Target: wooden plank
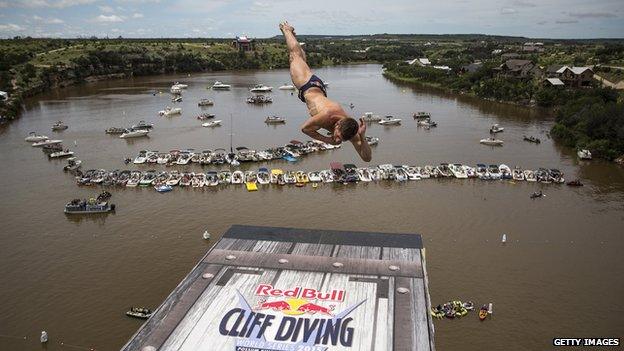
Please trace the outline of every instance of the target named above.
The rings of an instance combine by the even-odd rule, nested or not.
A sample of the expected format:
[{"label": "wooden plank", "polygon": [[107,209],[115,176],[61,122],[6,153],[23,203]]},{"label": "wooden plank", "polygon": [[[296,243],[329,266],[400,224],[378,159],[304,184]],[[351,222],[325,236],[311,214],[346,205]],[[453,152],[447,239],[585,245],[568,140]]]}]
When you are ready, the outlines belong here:
[{"label": "wooden plank", "polygon": [[405,289],[412,290],[411,279],[404,277],[394,277],[395,286],[394,293],[394,308],[393,315],[394,335],[392,351],[411,351],[416,350],[420,351],[425,349],[416,347],[415,332],[413,322],[413,317],[412,294],[408,293],[399,293],[398,289]]},{"label": "wooden plank", "polygon": [[[409,262],[394,260],[389,260],[359,259],[342,257],[338,259],[329,257],[309,256],[261,253],[242,251],[220,250],[214,249],[202,262],[206,263],[226,265],[231,266],[240,266],[273,269],[284,269],[306,271],[331,272],[349,274],[376,275],[396,276],[415,277],[422,278],[422,269],[420,265],[420,261]],[[399,270],[393,271],[390,267],[399,267]],[[338,267],[334,266],[338,261],[342,266]],[[280,260],[286,260],[283,264]]]}]

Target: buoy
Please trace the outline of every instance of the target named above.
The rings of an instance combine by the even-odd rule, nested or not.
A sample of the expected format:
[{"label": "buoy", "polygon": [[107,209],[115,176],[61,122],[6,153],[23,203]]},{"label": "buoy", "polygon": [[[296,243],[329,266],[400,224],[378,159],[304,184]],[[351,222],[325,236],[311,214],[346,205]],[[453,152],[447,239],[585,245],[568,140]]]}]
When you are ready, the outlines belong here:
[{"label": "buoy", "polygon": [[77,140],[74,140],[74,145],[77,146]]},{"label": "buoy", "polygon": [[203,238],[206,240],[210,240],[211,234],[210,236],[210,232],[209,234],[207,230],[203,233]]},{"label": "buoy", "polygon": [[41,343],[47,343],[48,339],[48,335],[46,331],[44,330],[45,331],[41,331],[41,334],[40,339]]},{"label": "buoy", "polygon": [[488,306],[488,314],[493,314],[493,304],[490,302]]},{"label": "buoy", "polygon": [[502,243],[506,243],[507,239],[506,234],[503,234],[502,237],[501,243],[502,241]]}]

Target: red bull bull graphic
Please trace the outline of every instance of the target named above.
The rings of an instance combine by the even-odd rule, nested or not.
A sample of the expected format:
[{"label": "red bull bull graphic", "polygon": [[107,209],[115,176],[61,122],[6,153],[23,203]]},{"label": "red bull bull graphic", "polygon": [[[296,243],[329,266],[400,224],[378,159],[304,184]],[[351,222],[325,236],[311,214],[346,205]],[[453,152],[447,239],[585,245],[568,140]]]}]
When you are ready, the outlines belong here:
[{"label": "red bull bull graphic", "polygon": [[[231,309],[224,314],[219,326],[219,331],[221,335],[237,338],[235,350],[240,351],[325,351],[331,346],[352,347],[354,336],[353,318],[348,315],[367,301],[363,300],[350,306],[339,312],[335,312],[335,305],[323,306],[319,300],[312,301],[302,298],[305,289],[299,288],[277,291],[271,287],[259,289],[262,285],[256,289],[256,295],[263,296],[274,294],[288,298],[270,301],[262,299],[253,308],[239,291],[239,306]],[[345,291],[335,290],[328,293],[322,293],[326,300],[340,301],[344,300]],[[318,296],[316,289],[310,289],[306,296]]]},{"label": "red bull bull graphic", "polygon": [[313,288],[307,288],[297,287],[290,289],[282,290],[284,289],[276,289],[270,284],[259,284],[255,291],[255,295],[259,296],[274,297],[287,297],[292,298],[313,299],[325,301],[343,302],[346,294],[344,290],[337,290],[335,289],[327,292],[323,292]]}]

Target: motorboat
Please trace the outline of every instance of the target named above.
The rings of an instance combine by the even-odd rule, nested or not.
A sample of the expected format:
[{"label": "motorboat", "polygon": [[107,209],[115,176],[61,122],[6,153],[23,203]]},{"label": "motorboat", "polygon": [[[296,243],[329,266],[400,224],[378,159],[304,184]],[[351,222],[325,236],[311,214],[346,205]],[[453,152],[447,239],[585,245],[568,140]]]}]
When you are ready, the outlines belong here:
[{"label": "motorboat", "polygon": [[414,113],[413,116],[414,119],[430,119],[431,115],[429,112],[421,111]]},{"label": "motorboat", "polygon": [[78,159],[75,158],[77,157],[71,157],[67,159],[68,164],[64,166],[63,170],[66,171],[70,172],[74,172],[80,168],[82,163],[82,161]]},{"label": "motorboat", "polygon": [[24,140],[27,142],[38,142],[50,139],[47,136],[38,134],[34,132],[30,132],[28,135]]},{"label": "motorboat", "polygon": [[231,86],[232,85],[222,83],[221,81],[217,81],[211,86],[212,90],[230,90]]},{"label": "motorboat", "polygon": [[218,173],[219,181],[220,184],[231,184],[232,182],[232,174],[230,171],[224,170],[225,171],[221,171]]},{"label": "motorboat", "polygon": [[146,162],[147,158],[147,151],[145,150],[141,150],[137,155],[134,160],[133,163],[136,164],[142,164]]},{"label": "motorboat", "polygon": [[182,89],[178,87],[171,87],[170,89],[170,93],[175,94],[180,94],[182,93]]},{"label": "motorboat", "polygon": [[296,179],[297,183],[299,183],[304,184],[309,182],[309,179],[308,174],[302,171],[297,171],[295,174]]},{"label": "motorboat", "polygon": [[383,125],[400,125],[401,123],[401,119],[397,118],[395,118],[392,116],[388,115],[378,121],[378,124]]},{"label": "motorboat", "polygon": [[283,180],[283,171],[280,169],[272,169],[271,171],[270,178],[270,182],[273,184],[278,184],[278,183],[281,177]]},{"label": "motorboat", "polygon": [[498,180],[502,179],[502,175],[500,171],[499,165],[491,164],[488,168],[488,172],[490,176],[490,179],[494,180]]},{"label": "motorboat", "polygon": [[501,146],[503,145],[503,141],[502,140],[491,137],[489,138],[481,139],[480,142],[482,144],[492,146]]},{"label": "motorboat", "polygon": [[139,129],[135,130],[129,130],[120,135],[119,138],[125,138],[123,139],[140,137],[146,136],[149,134],[149,130],[143,129]]},{"label": "motorboat", "polygon": [[168,106],[163,110],[159,111],[158,114],[162,116],[167,116],[178,115],[182,113],[182,109],[179,107],[175,107],[173,108]]},{"label": "motorboat", "polygon": [[543,168],[539,168],[535,173],[535,175],[537,179],[538,182],[545,183],[552,183],[550,173],[547,169]]},{"label": "motorboat", "polygon": [[139,183],[142,177],[142,172],[138,171],[132,171],[127,182],[126,183],[126,187],[136,187]]},{"label": "motorboat", "polygon": [[486,305],[484,305],[480,308],[478,316],[481,321],[485,320],[487,317],[488,313],[488,309]]},{"label": "motorboat", "polygon": [[142,177],[139,182],[139,186],[147,186],[152,185],[156,178],[156,172],[152,170],[143,173]]},{"label": "motorboat", "polygon": [[205,184],[206,186],[213,187],[219,185],[219,176],[217,172],[215,171],[210,171],[205,173]]},{"label": "motorboat", "polygon": [[239,146],[241,147],[236,147],[236,152],[237,160],[240,162],[249,162],[254,161],[256,151],[243,146]]},{"label": "motorboat", "polygon": [[285,118],[277,116],[267,116],[264,122],[267,124],[285,124],[286,122]]},{"label": "motorboat", "polygon": [[431,174],[429,170],[424,167],[414,167],[417,174],[419,174],[421,179],[429,179],[431,176]]},{"label": "motorboat", "polygon": [[245,181],[245,175],[242,171],[238,170],[232,173],[232,181],[231,179],[232,184],[243,184]]},{"label": "motorboat", "polygon": [[368,168],[358,168],[357,171],[358,176],[360,181],[367,182],[371,182],[372,180],[370,172]]},{"label": "motorboat", "polygon": [[199,173],[194,173],[194,175],[191,180],[191,187],[195,188],[199,188],[204,187],[204,186],[206,183],[206,177],[204,173],[198,172]]},{"label": "motorboat", "polygon": [[247,103],[256,104],[262,104],[271,103],[273,102],[271,98],[267,96],[262,95],[258,95],[256,96],[252,96],[246,99]]},{"label": "motorboat", "polygon": [[294,85],[285,83],[285,84],[279,87],[278,89],[281,90],[296,90],[296,87]]},{"label": "motorboat", "polygon": [[523,171],[524,179],[528,182],[536,182],[537,180],[534,171],[528,169]]},{"label": "motorboat", "polygon": [[251,171],[248,171],[244,172],[244,178],[246,183],[256,183],[258,179],[257,174],[255,171],[249,170]]},{"label": "motorboat", "polygon": [[493,124],[490,129],[490,133],[494,134],[497,133],[505,131],[503,130],[505,129],[498,124]]},{"label": "motorboat", "polygon": [[51,131],[60,131],[68,129],[68,126],[62,123],[64,122],[60,121],[57,121],[59,122],[54,123],[51,129],[53,130]]},{"label": "motorboat", "polygon": [[214,102],[212,100],[203,98],[198,102],[198,106],[202,107],[209,106],[213,106],[214,104]]},{"label": "motorboat", "polygon": [[321,178],[323,183],[332,183],[334,180],[333,174],[331,170],[323,170],[319,172],[319,174]]},{"label": "motorboat", "polygon": [[260,84],[256,84],[252,89],[251,87],[250,92],[255,93],[262,93],[271,92],[273,88],[269,86],[267,86]]},{"label": "motorboat", "polygon": [[579,187],[585,185],[579,180],[581,179],[576,179],[571,181],[570,181],[566,183],[566,185],[574,187]]},{"label": "motorboat", "polygon": [[425,127],[425,129],[431,128],[433,127],[437,127],[437,122],[432,121],[429,119],[423,119],[425,120],[420,120],[417,122],[417,126],[421,127]]},{"label": "motorboat", "polygon": [[374,115],[373,112],[365,112],[363,116],[360,118],[365,122],[370,123],[375,122],[379,122],[381,119],[382,118],[378,115]]},{"label": "motorboat", "polygon": [[128,130],[126,128],[114,127],[110,127],[105,130],[105,133],[108,134],[117,135],[122,134]]},{"label": "motorboat", "polygon": [[69,214],[90,214],[105,213],[115,211],[115,204],[110,204],[106,201],[100,202],[93,198],[88,199],[90,200],[85,200],[75,199],[71,201],[66,204],[64,209],[64,213]]},{"label": "motorboat", "polygon": [[394,180],[398,182],[401,182],[409,180],[409,177],[403,166],[395,165],[392,171],[394,175]]},{"label": "motorboat", "polygon": [[368,170],[370,177],[372,181],[378,181],[382,179],[381,172],[378,167],[369,167]]},{"label": "motorboat", "polygon": [[592,159],[592,155],[589,149],[581,149],[577,151],[577,156],[582,160],[590,160]]},{"label": "motorboat", "polygon": [[160,184],[162,185],[158,185],[154,186],[154,188],[157,192],[162,193],[169,192],[173,190],[173,187],[169,185],[165,184]]},{"label": "motorboat", "polygon": [[455,178],[462,179],[466,179],[469,177],[468,176],[465,170],[461,164],[449,164],[449,169]]},{"label": "motorboat", "polygon": [[146,154],[146,162],[154,164],[157,163],[159,156],[159,152],[157,151],[148,151]]},{"label": "motorboat", "polygon": [[523,140],[534,143],[538,144],[542,142],[541,141],[539,138],[532,136],[526,137],[528,136],[523,136]]},{"label": "motorboat", "polygon": [[374,146],[378,144],[379,142],[379,138],[377,137],[370,136],[366,136],[365,138],[369,146]]},{"label": "motorboat", "polygon": [[313,171],[315,172],[310,172],[307,174],[308,176],[309,181],[312,182],[316,183],[317,182],[321,182],[323,181],[321,176],[320,173],[321,172]]},{"label": "motorboat", "polygon": [[132,125],[131,129],[137,130],[140,129],[144,129],[144,130],[148,129],[152,129],[154,125],[150,123],[146,123],[144,120],[140,120],[137,124]]},{"label": "motorboat", "polygon": [[61,144],[63,140],[55,140],[45,139],[47,140],[43,140],[33,143],[32,146],[35,147],[42,147],[48,145]]},{"label": "motorboat", "polygon": [[547,170],[549,171],[550,180],[554,183],[561,184],[565,182],[565,180],[563,176],[563,172],[557,169],[551,169]]},{"label": "motorboat", "polygon": [[356,182],[360,180],[359,176],[357,172],[357,167],[353,164],[344,164],[345,176],[344,181],[347,182]]},{"label": "motorboat", "polygon": [[148,319],[152,314],[152,312],[150,309],[142,307],[131,307],[126,313],[127,316],[144,319]]},{"label": "motorboat", "polygon": [[297,180],[295,172],[291,171],[287,171],[286,173],[285,171],[283,178],[285,183],[288,184],[296,184],[297,182]]},{"label": "motorboat", "polygon": [[450,169],[448,163],[441,163],[440,165],[436,167],[440,176],[443,177],[449,177],[453,176],[453,174]]},{"label": "motorboat", "polygon": [[512,171],[512,179],[515,181],[523,181],[525,180],[525,176],[522,169],[518,166],[516,166]]},{"label": "motorboat", "polygon": [[499,164],[499,169],[501,176],[502,179],[512,179],[513,177],[513,175],[511,169],[507,165],[503,164],[501,164],[500,166]]},{"label": "motorboat", "polygon": [[383,180],[394,180],[393,169],[394,169],[393,165],[389,164],[382,164],[377,166],[380,171],[382,181]]},{"label": "motorboat", "polygon": [[181,151],[178,155],[178,157],[176,163],[176,164],[181,165],[185,165],[189,163],[194,153],[189,151]]},{"label": "motorboat", "polygon": [[466,165],[462,165],[462,167],[468,178],[476,178],[477,176],[476,169],[473,167]]},{"label": "motorboat", "polygon": [[412,166],[407,165],[403,165],[402,167],[407,175],[409,181],[410,180],[421,180],[421,175],[417,168]]},{"label": "motorboat", "polygon": [[172,88],[185,89],[189,87],[187,86],[189,85],[185,84],[179,82],[175,82],[171,87]]},{"label": "motorboat", "polygon": [[217,115],[208,113],[201,113],[203,114],[199,114],[196,118],[199,120],[206,120],[214,118]]},{"label": "motorboat", "polygon": [[176,170],[175,170],[171,172],[169,178],[166,182],[166,185],[173,186],[174,186],[178,185],[182,177],[182,175]]},{"label": "motorboat", "polygon": [[175,96],[170,100],[174,103],[182,102],[182,97],[180,96]]},{"label": "motorboat", "polygon": [[191,172],[184,172],[182,175],[178,185],[182,187],[189,187],[192,185],[192,181],[194,177],[194,174]]},{"label": "motorboat", "polygon": [[202,124],[202,127],[215,127],[220,126],[222,121],[220,120],[216,120],[208,122]]},{"label": "motorboat", "polygon": [[74,152],[69,150],[62,150],[60,151],[54,152],[48,155],[49,158],[58,158],[69,157],[74,155]]},{"label": "motorboat", "polygon": [[166,164],[170,162],[172,157],[173,156],[169,153],[159,153],[157,156],[157,163],[160,164]]},{"label": "motorboat", "polygon": [[270,178],[270,174],[267,168],[261,168],[258,170],[257,177],[257,182],[263,185],[269,184],[271,179]]},{"label": "motorboat", "polygon": [[484,180],[488,180],[492,179],[487,166],[484,164],[479,163],[479,164],[476,165],[476,174],[479,179]]},{"label": "motorboat", "polygon": [[330,165],[331,170],[334,181],[339,182],[344,182],[346,174],[345,169],[342,163],[336,162],[331,162]]}]

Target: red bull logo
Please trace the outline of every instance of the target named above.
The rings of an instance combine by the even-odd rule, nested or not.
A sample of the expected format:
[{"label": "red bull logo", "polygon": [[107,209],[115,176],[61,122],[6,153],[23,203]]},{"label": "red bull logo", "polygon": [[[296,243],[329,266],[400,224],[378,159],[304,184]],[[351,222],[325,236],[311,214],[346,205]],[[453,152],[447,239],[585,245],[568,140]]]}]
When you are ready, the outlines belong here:
[{"label": "red bull logo", "polygon": [[259,296],[274,297],[279,297],[298,298],[312,300],[331,301],[340,302],[344,301],[346,294],[344,290],[340,290],[334,289],[327,292],[323,292],[313,288],[309,288],[295,287],[291,289],[276,289],[270,284],[259,284],[254,293]]},{"label": "red bull logo", "polygon": [[293,299],[279,300],[267,302],[266,300],[260,300],[257,306],[253,308],[254,311],[269,310],[278,311],[287,315],[318,314],[322,315],[333,316],[334,304],[327,307],[322,306],[304,299],[294,298]]}]

